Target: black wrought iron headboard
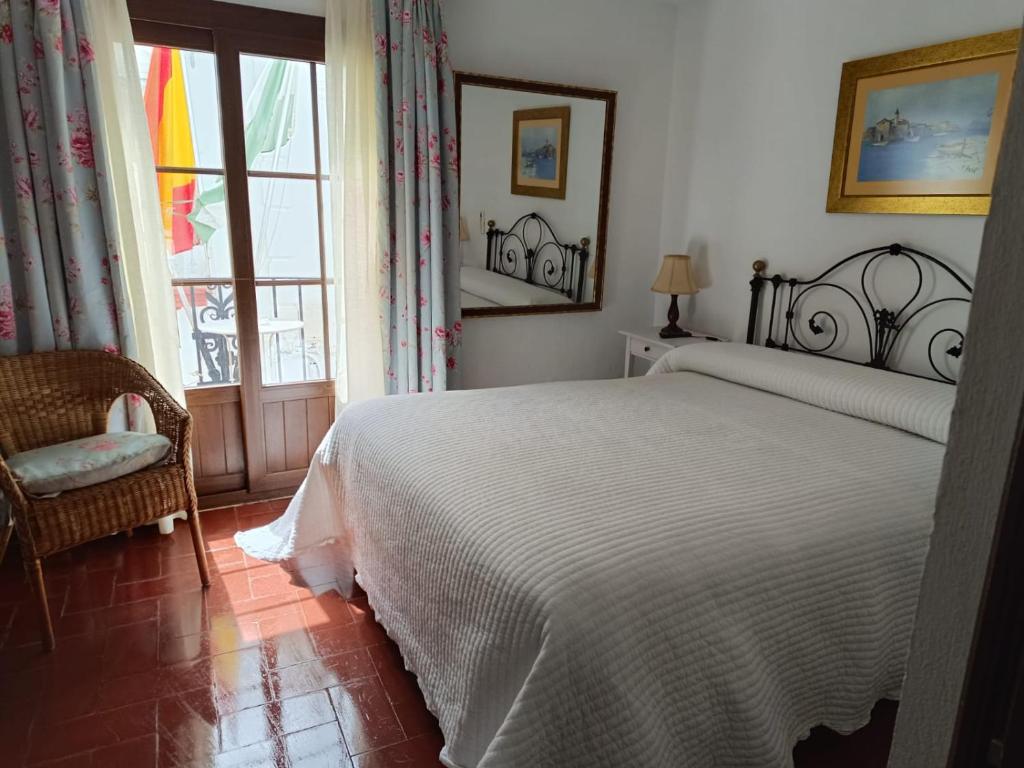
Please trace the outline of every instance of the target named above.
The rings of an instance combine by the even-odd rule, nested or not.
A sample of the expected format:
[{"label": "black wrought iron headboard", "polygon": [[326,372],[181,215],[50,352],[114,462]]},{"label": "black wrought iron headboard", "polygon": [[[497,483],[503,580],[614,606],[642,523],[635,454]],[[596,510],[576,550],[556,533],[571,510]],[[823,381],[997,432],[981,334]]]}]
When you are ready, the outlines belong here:
[{"label": "black wrought iron headboard", "polygon": [[548,222],[535,212],[520,217],[508,230],[497,229],[495,221],[488,221],[486,266],[487,270],[557,291],[577,303],[584,302],[586,269],[589,258],[590,238],[581,238],[579,245],[560,242]]},{"label": "black wrought iron headboard", "polygon": [[[840,337],[840,322],[830,308],[804,309],[809,294],[823,288],[835,289],[850,299],[858,311],[851,315],[855,326],[861,318],[867,335],[869,359],[863,363],[879,369],[894,370],[893,357],[897,342],[908,328],[939,306],[954,303],[970,304],[973,287],[950,266],[933,256],[897,243],[858,252],[841,260],[813,279],[808,280],[763,274],[768,265],[763,261],[754,261],[747,335],[747,343],[756,343],[760,310],[771,294],[763,346],[845,359],[832,353]],[[918,281],[906,301],[896,303],[897,309],[887,309],[877,290],[869,290],[869,271],[887,257],[900,257],[913,265]],[[941,347],[946,356],[956,359],[961,356],[965,339],[966,312],[963,327],[941,327],[927,341],[927,361],[935,376],[901,371],[948,383],[956,383],[955,376],[937,364],[936,350]],[[839,284],[835,279],[840,270],[858,259],[866,261],[860,273],[859,287]],[[924,295],[926,267],[934,279],[933,289],[938,292],[940,279],[950,286],[949,293]],[[817,345],[801,335],[804,321],[811,335],[827,337]]]}]

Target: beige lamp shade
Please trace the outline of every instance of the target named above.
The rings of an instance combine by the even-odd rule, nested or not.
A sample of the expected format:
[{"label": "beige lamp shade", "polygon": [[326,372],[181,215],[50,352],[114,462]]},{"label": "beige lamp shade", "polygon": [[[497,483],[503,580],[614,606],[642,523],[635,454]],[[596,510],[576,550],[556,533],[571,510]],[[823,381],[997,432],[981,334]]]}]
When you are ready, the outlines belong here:
[{"label": "beige lamp shade", "polygon": [[460,216],[459,223],[459,237],[460,241],[465,242],[470,240],[470,234],[467,222],[465,216]]},{"label": "beige lamp shade", "polygon": [[686,255],[665,255],[658,275],[652,287],[652,291],[664,294],[679,295],[690,295],[695,294],[700,290],[693,275],[690,257]]}]

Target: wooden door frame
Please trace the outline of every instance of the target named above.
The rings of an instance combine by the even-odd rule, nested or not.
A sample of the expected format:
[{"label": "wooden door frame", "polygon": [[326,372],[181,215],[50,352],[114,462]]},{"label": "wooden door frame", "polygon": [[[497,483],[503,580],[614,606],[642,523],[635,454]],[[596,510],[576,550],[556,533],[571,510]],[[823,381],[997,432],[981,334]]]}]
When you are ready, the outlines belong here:
[{"label": "wooden door frame", "polygon": [[[329,379],[267,386],[263,383],[260,335],[258,329],[257,278],[252,256],[253,252],[249,190],[249,172],[246,165],[244,141],[238,139],[244,122],[239,59],[243,54],[278,57],[323,63],[324,45],[322,38],[317,45],[304,38],[278,37],[260,32],[235,32],[219,30],[213,33],[221,88],[221,115],[224,134],[226,190],[231,218],[232,256],[236,287],[242,411],[245,424],[248,490],[255,493],[296,488],[305,477],[306,468],[271,472],[266,449],[265,403],[311,396],[334,396],[334,382]],[[326,280],[326,271],[320,192],[322,183],[318,175],[315,180],[317,189],[321,279]],[[314,147],[319,164],[319,130],[314,123]],[[323,305],[325,326],[329,320],[328,308]],[[325,357],[325,368],[329,369],[329,357]]]},{"label": "wooden door frame", "polygon": [[[142,44],[157,44],[213,52],[217,62],[219,103],[236,315],[240,381],[237,387],[242,412],[246,469],[245,490],[220,493],[213,487],[211,501],[232,503],[243,498],[265,497],[294,490],[305,476],[306,469],[269,473],[263,407],[264,403],[305,396],[334,397],[334,382],[329,379],[270,386],[263,385],[260,336],[258,330],[257,283],[253,259],[248,182],[249,176],[245,157],[243,101],[241,87],[240,54],[248,54],[321,62],[325,61],[325,18],[207,0],[127,0],[135,38]],[[325,279],[322,202],[319,193],[322,183],[317,177],[318,213],[321,229],[321,279]],[[330,321],[325,299],[323,305],[325,327]],[[314,129],[314,142],[319,153],[319,132]],[[329,357],[325,357],[326,374],[330,369]],[[329,344],[325,343],[325,355],[329,355]]]},{"label": "wooden door frame", "polygon": [[[1019,424],[1014,466],[1007,493],[997,522],[992,556],[978,620],[949,764],[949,768],[976,768],[983,765],[1024,766],[1024,553],[1024,428]],[[1016,729],[1008,725],[1014,722],[1020,725]]]},{"label": "wooden door frame", "polygon": [[237,41],[231,33],[220,32],[214,34],[215,52],[218,72],[225,173],[225,189],[229,214],[229,228],[234,279],[241,405],[247,470],[247,489],[253,490],[254,472],[265,472],[266,456],[264,441],[253,437],[263,434],[262,410],[259,400],[259,385],[261,378],[260,346],[248,192],[248,174],[244,142],[239,140],[237,126],[244,126],[244,109],[241,89],[240,52]]},{"label": "wooden door frame", "polygon": [[140,22],[154,22],[186,28],[235,33],[272,36],[276,39],[287,39],[303,41],[315,51],[317,46],[323,49],[325,34],[325,21],[324,17],[209,0],[126,0],[133,26]]}]

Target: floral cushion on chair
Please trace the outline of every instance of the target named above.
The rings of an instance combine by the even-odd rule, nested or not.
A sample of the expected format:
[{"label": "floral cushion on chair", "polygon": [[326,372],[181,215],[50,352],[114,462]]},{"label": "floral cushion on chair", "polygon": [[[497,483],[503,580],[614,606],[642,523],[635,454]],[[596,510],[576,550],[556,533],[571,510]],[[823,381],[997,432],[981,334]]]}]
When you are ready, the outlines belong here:
[{"label": "floral cushion on chair", "polygon": [[27,451],[10,456],[6,461],[9,469],[25,491],[34,496],[54,495],[61,492],[106,482],[149,467],[165,459],[171,447],[171,441],[163,435],[125,431],[103,434]]}]

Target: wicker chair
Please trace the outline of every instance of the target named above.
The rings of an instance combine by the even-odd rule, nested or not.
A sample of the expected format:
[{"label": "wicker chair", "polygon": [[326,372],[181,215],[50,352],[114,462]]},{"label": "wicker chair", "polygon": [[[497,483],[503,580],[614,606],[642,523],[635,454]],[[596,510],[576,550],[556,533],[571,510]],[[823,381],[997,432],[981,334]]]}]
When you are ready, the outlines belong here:
[{"label": "wicker chair", "polygon": [[[67,351],[0,357],[0,490],[10,500],[15,528],[21,547],[25,569],[38,600],[44,648],[53,650],[54,639],[42,571],[41,559],[75,546],[136,527],[180,511],[187,513],[201,581],[204,587],[210,583],[190,461],[191,417],[142,366],[126,358],[99,351]],[[23,493],[3,459],[15,453],[104,433],[112,403],[124,394],[136,394],[148,401],[159,433],[171,440],[172,449],[164,463],[107,482],[64,492],[52,498],[35,498]]]}]

